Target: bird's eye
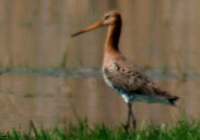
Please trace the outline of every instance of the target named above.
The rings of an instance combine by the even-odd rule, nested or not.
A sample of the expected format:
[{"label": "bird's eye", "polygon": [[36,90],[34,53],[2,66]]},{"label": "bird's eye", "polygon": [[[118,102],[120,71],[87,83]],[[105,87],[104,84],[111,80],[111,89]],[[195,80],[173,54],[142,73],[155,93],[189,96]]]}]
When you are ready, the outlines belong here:
[{"label": "bird's eye", "polygon": [[104,17],[106,18],[104,19],[108,19],[110,16],[108,15]]}]

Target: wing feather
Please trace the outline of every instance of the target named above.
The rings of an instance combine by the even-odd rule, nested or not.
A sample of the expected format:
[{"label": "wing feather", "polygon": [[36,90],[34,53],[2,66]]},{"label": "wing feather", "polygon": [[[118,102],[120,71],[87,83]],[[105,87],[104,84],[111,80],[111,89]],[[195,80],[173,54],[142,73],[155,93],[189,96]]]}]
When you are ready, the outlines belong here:
[{"label": "wing feather", "polygon": [[136,69],[132,69],[125,67],[124,67],[119,64],[115,62],[116,63],[113,63],[108,67],[105,68],[104,71],[108,79],[109,79],[113,86],[121,89],[130,94],[140,94],[154,96],[170,99],[176,97],[171,95],[168,92],[164,91],[159,88],[143,73],[140,70]]}]

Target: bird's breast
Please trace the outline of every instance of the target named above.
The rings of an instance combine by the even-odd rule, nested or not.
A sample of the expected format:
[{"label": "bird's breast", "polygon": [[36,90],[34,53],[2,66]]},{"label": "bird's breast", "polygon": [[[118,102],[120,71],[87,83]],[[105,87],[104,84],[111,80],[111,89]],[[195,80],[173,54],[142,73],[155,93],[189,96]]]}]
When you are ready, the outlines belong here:
[{"label": "bird's breast", "polygon": [[127,93],[122,89],[114,86],[112,82],[108,77],[105,71],[105,69],[103,69],[103,77],[106,84],[117,93],[123,98],[126,103],[130,102],[130,95]]},{"label": "bird's breast", "polygon": [[105,82],[109,87],[113,89],[114,87],[112,82],[108,77],[105,71],[106,69],[103,68],[102,70],[103,76]]}]

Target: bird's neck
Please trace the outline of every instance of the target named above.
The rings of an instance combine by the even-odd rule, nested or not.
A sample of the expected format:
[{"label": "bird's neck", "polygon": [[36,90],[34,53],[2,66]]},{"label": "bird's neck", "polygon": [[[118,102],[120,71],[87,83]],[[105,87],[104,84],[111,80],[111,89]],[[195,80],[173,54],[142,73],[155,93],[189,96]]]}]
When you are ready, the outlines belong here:
[{"label": "bird's neck", "polygon": [[120,54],[118,46],[119,42],[120,35],[121,31],[121,21],[116,24],[109,25],[107,36],[104,48],[104,56],[105,54],[104,58],[105,57],[112,55],[112,56]]}]

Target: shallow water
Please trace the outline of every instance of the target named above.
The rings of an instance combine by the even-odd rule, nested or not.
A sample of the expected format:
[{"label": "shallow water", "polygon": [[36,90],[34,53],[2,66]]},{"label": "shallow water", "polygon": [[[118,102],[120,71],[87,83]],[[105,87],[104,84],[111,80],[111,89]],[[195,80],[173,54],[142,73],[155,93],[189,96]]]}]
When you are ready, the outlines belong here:
[{"label": "shallow water", "polygon": [[[29,125],[29,121],[32,120],[37,126],[50,127],[54,126],[56,123],[71,122],[76,122],[79,117],[83,119],[87,118],[89,123],[91,124],[103,122],[110,126],[118,126],[125,122],[127,111],[126,105],[120,96],[118,95],[105,85],[100,73],[96,72],[100,74],[96,76],[71,76],[73,77],[43,75],[35,73],[29,74],[4,73],[0,78],[0,107],[1,109],[0,114],[1,118],[0,123],[0,130],[4,131],[14,127],[15,128],[26,130]],[[181,98],[176,107],[159,104],[135,103],[133,105],[133,109],[139,125],[144,121],[156,124],[171,123],[175,122],[180,116],[183,113],[187,113],[186,114],[190,120],[197,119],[200,111],[198,106],[200,105],[199,101],[200,97],[198,93],[199,89],[198,84],[200,81],[200,77],[188,77],[186,81],[181,81],[177,78],[171,77],[166,78],[166,75],[156,77],[154,73],[149,74],[158,85],[166,89],[176,95],[180,96]],[[88,72],[82,72],[83,74]]]}]

